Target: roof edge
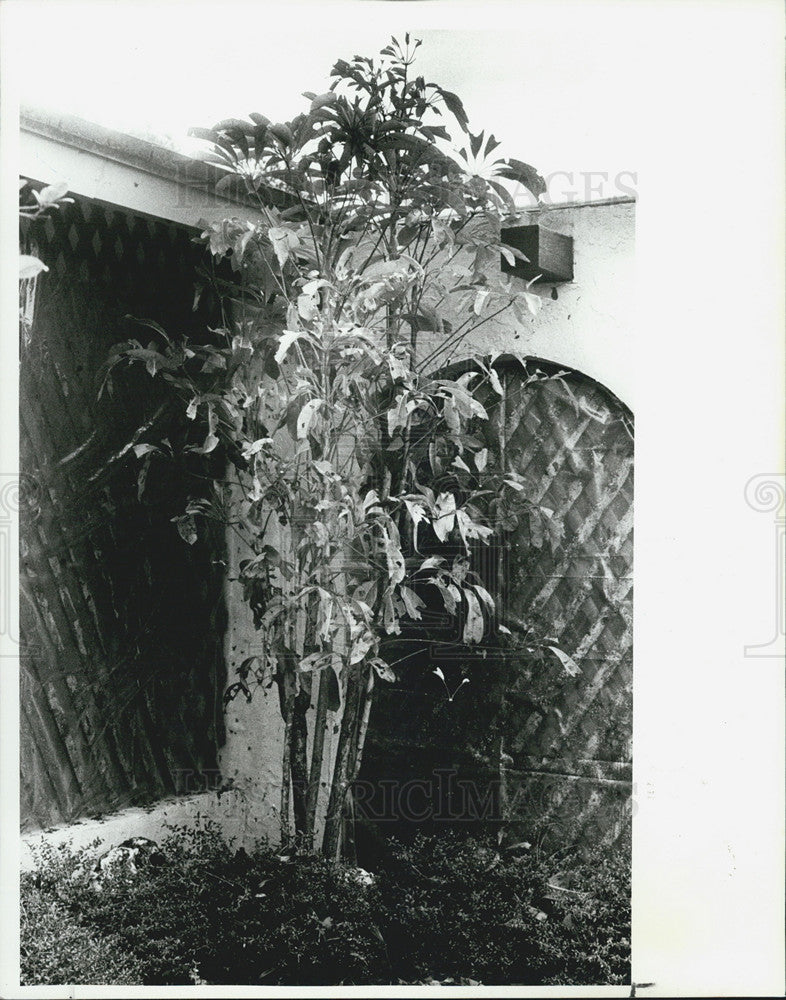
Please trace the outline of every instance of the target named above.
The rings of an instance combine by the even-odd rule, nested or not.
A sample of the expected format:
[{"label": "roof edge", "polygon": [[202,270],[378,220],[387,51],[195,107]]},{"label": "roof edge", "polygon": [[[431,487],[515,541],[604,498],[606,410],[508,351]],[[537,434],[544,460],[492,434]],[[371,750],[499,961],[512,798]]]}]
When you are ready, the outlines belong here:
[{"label": "roof edge", "polygon": [[31,105],[22,105],[20,109],[20,130],[44,137],[82,151],[89,152],[160,177],[173,180],[182,179],[184,171],[202,171],[206,179],[219,179],[222,173],[213,165],[148,141],[65,112],[55,112]]},{"label": "roof edge", "polygon": [[[218,181],[232,175],[209,162],[175,151],[115,129],[110,128],[69,113],[23,104],[20,109],[20,130],[66,146],[176,184],[212,189]],[[636,195],[627,195],[602,199],[559,202],[519,208],[520,215],[532,216],[558,211],[637,203]],[[259,206],[237,177],[236,183],[225,184],[221,199],[257,211]],[[267,193],[271,202],[281,208],[288,207],[294,202],[283,193],[268,188]]]},{"label": "roof edge", "polygon": [[638,200],[637,195],[623,195],[609,198],[582,200],[571,200],[562,202],[546,203],[539,204],[530,208],[522,208],[521,212],[529,212],[544,213],[559,210],[565,210],[575,208],[601,207],[626,204],[636,204]]},{"label": "roof edge", "polygon": [[[204,160],[181,153],[66,112],[57,112],[31,105],[20,106],[20,131],[47,139],[80,152],[87,153],[176,184],[212,189],[223,178],[233,178],[232,174]],[[259,205],[246,191],[239,178],[235,178],[236,183],[225,184],[221,199],[259,211]],[[269,190],[270,200],[279,207],[287,207],[293,202],[282,192]]]}]

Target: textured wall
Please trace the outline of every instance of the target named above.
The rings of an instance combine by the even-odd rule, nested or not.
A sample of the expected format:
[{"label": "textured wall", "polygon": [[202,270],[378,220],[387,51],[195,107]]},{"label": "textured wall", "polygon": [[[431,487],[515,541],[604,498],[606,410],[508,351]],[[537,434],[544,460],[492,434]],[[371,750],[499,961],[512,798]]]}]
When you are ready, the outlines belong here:
[{"label": "textured wall", "polygon": [[[581,375],[527,385],[517,361],[498,368],[506,392],[502,401],[492,392],[484,402],[490,415],[485,437],[495,465],[500,461],[523,477],[525,497],[554,514],[518,514],[518,523],[494,546],[480,547],[476,566],[494,597],[503,623],[514,633],[511,639],[488,634],[481,646],[463,647],[459,629],[441,624],[439,608],[431,608],[428,629],[412,629],[396,653],[407,656],[396,685],[380,687],[359,790],[364,799],[361,807],[378,842],[392,831],[406,837],[414,820],[421,829],[498,825],[503,837],[542,843],[553,850],[567,842],[586,848],[622,837],[627,825],[631,773],[632,676],[633,442],[630,413],[609,393]],[[576,663],[566,671],[556,655],[532,642],[546,637]],[[428,644],[438,630],[446,632],[447,647]],[[433,675],[440,668],[447,685]]]},{"label": "textured wall", "polygon": [[[552,285],[534,286],[544,300],[544,306],[539,315],[520,323],[508,312],[478,328],[450,361],[469,354],[512,351],[553,361],[575,368],[606,386],[629,407],[635,409],[633,356],[631,348],[635,319],[635,272],[634,268],[635,202],[622,200],[547,208],[529,214],[528,222],[572,237],[574,252],[574,281],[557,286],[557,300],[551,298]],[[421,348],[424,352],[430,347],[424,337]],[[521,279],[513,278],[514,283],[524,287]]]}]

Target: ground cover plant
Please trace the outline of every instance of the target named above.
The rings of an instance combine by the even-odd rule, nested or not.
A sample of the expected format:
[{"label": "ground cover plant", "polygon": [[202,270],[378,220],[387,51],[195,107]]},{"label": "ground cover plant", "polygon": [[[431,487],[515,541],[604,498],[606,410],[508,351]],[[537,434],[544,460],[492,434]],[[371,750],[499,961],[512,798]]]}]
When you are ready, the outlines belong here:
[{"label": "ground cover plant", "polygon": [[121,935],[103,933],[83,923],[54,893],[45,891],[23,878],[20,920],[21,947],[20,952],[22,985],[100,984],[139,985],[143,983],[144,965],[127,952]]},{"label": "ground cover plant", "polygon": [[452,982],[459,984],[626,983],[629,955],[629,858],[625,850],[601,859],[547,858],[528,851],[501,853],[493,842],[453,836],[434,838],[417,837],[408,845],[394,845],[374,873],[331,862],[314,853],[288,853],[263,845],[253,852],[233,851],[214,828],[175,831],[161,844],[167,863],[133,872],[120,864],[97,878],[91,852],[43,849],[36,869],[22,877],[22,983],[91,982],[172,985],[190,983],[290,985]]}]

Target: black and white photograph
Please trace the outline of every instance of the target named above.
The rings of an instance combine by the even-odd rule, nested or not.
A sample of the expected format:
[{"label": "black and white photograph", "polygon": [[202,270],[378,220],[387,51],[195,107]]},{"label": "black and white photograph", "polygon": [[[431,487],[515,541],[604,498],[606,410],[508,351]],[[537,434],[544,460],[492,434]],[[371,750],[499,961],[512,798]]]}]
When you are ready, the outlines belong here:
[{"label": "black and white photograph", "polygon": [[[323,993],[548,996],[778,995],[783,989],[783,675],[786,488],[783,473],[783,13],[774,2],[676,4],[403,2],[181,4],[3,1],[3,392],[9,401],[0,474],[3,722],[3,996],[155,995],[158,986],[179,995],[275,995],[282,986]],[[714,88],[728,51],[748,74]]]}]

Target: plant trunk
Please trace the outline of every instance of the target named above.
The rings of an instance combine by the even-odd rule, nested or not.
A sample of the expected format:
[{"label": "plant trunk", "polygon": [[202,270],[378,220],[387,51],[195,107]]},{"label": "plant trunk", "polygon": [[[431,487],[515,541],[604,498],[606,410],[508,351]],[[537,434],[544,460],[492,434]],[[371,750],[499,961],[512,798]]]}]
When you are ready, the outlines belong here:
[{"label": "plant trunk", "polygon": [[350,864],[357,864],[357,855],[355,834],[357,817],[353,792],[354,783],[359,776],[373,697],[374,679],[374,670],[367,667],[367,677],[361,705],[359,707],[359,722],[356,735],[351,767],[341,825],[343,840],[341,854]]},{"label": "plant trunk", "polygon": [[290,738],[291,742],[291,755],[290,764],[295,832],[298,839],[306,838],[308,831],[308,810],[307,806],[308,786],[307,743],[307,713],[310,706],[310,684],[307,689],[301,688],[293,701],[293,715]]},{"label": "plant trunk", "polygon": [[374,669],[366,667],[368,671],[357,737],[350,782],[354,783],[359,775],[369,722],[373,698],[374,680]]},{"label": "plant trunk", "polygon": [[285,724],[284,745],[282,763],[282,776],[280,810],[280,832],[281,846],[285,847],[290,839],[289,809],[290,805],[291,757],[292,732],[295,700],[293,696],[285,697]]},{"label": "plant trunk", "polygon": [[347,791],[351,783],[357,757],[357,744],[358,722],[364,685],[363,669],[359,664],[350,666],[347,682],[345,706],[341,726],[323,839],[323,855],[331,861],[339,861],[341,846],[341,835],[342,821]]},{"label": "plant trunk", "polygon": [[313,841],[324,754],[324,746],[328,706],[328,678],[325,670],[320,673],[316,713],[314,723],[314,734],[312,750],[310,775],[307,793],[306,816],[306,832],[309,848],[313,847]]},{"label": "plant trunk", "polygon": [[499,825],[497,833],[497,839],[498,845],[503,846],[507,838],[510,815],[510,810],[507,779],[507,767],[504,748],[504,736],[501,732],[499,737],[498,750],[499,799]]}]

